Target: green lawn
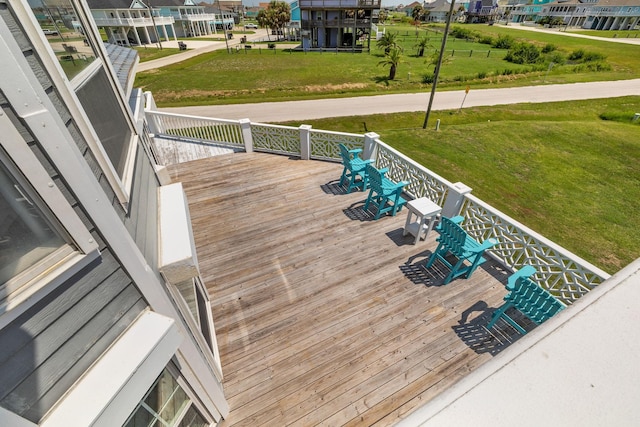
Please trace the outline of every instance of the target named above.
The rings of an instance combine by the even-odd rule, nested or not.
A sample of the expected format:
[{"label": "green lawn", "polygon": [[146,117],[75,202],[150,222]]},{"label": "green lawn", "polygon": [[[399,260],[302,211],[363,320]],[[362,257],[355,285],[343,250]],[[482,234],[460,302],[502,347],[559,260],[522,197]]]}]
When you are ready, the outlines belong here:
[{"label": "green lawn", "polygon": [[[425,76],[432,76],[434,66],[430,58],[440,46],[439,28],[421,28],[417,38],[414,28],[395,26],[386,29],[399,33],[401,44],[404,48],[404,56],[395,80],[388,81],[388,69],[378,66],[384,55],[374,47],[371,53],[296,52],[258,48],[230,54],[223,50],[206,54],[163,68],[140,73],[136,76],[136,86],[152,91],[159,106],[209,105],[214,104],[255,102],[412,92],[430,90],[430,85],[423,82]],[[506,50],[495,49],[488,45],[449,37],[439,85],[440,90],[459,89],[468,85],[473,88],[517,86],[547,83],[564,83],[635,78],[640,67],[640,46],[636,46],[566,37],[560,35],[514,30],[507,27],[479,25],[463,25],[462,27],[496,37],[503,33],[520,40],[527,40],[541,47],[552,43],[565,56],[578,49],[604,55],[608,70],[596,72],[577,69],[571,64],[554,66],[547,76],[547,66],[542,64],[535,66],[513,64],[503,60]],[[432,46],[423,57],[416,57],[415,39],[429,34]]]},{"label": "green lawn", "polygon": [[525,104],[510,106],[473,108],[456,111],[438,111],[432,114],[433,120],[441,119],[440,131],[421,129],[424,114],[391,114],[306,121],[315,128],[361,133],[367,130],[379,133],[382,140],[438,174],[453,182],[461,181],[473,188],[474,194],[519,221],[606,271],[613,273],[640,256],[640,173],[640,121],[631,122],[634,112],[640,112],[640,96],[614,99],[582,101],[545,104]]},{"label": "green lawn", "polygon": [[135,47],[136,52],[137,51],[140,58],[140,63],[153,60],[169,56],[176,54],[180,52],[180,50],[176,48],[169,48],[163,47],[163,49],[156,48],[152,47]]},{"label": "green lawn", "polygon": [[640,38],[640,30],[634,30],[630,31],[626,30],[604,31],[600,30],[577,30],[571,29],[566,32],[600,37],[611,38]]}]

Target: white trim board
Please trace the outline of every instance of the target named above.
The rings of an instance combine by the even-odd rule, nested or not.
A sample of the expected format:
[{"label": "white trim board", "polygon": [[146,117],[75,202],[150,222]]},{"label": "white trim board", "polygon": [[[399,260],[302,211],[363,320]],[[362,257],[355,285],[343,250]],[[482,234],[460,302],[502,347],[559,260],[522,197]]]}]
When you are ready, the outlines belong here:
[{"label": "white trim board", "polygon": [[42,427],[95,426],[110,427],[116,425],[123,425],[145,394],[172,357],[180,345],[181,337],[173,320],[153,312],[144,312],[67,394],[41,424]]}]

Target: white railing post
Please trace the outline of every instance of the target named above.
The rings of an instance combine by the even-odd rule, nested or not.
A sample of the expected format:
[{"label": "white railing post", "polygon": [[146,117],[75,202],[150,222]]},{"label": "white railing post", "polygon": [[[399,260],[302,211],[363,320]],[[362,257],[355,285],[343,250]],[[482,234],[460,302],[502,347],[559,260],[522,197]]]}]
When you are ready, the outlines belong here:
[{"label": "white railing post", "polygon": [[251,128],[251,123],[250,119],[240,119],[239,122],[241,129],[243,139],[246,153],[253,153],[253,140]]},{"label": "white railing post", "polygon": [[466,195],[471,193],[472,189],[466,185],[460,182],[457,182],[450,187],[445,200],[441,215],[450,218],[459,215]]},{"label": "white railing post", "polygon": [[300,133],[300,156],[302,160],[310,160],[311,149],[310,136],[310,131],[313,127],[310,125],[302,125],[299,127]]},{"label": "white railing post", "polygon": [[362,159],[373,159],[375,151],[376,140],[381,136],[374,132],[369,132],[364,135],[365,138],[364,143],[363,153]]}]

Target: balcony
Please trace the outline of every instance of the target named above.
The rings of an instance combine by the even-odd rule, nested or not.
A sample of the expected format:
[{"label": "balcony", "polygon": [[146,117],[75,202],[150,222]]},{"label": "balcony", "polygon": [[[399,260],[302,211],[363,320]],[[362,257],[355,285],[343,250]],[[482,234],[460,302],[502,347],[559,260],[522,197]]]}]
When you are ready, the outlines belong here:
[{"label": "balcony", "polygon": [[[198,22],[212,22],[216,20],[216,14],[210,13],[203,13],[199,14],[182,14],[175,18],[178,20]],[[225,18],[229,18],[226,15]],[[218,19],[219,21],[219,16]]]},{"label": "balcony", "polygon": [[129,18],[94,18],[95,22],[98,27],[147,27],[155,25],[170,25],[175,22],[173,17],[156,16],[153,19],[149,17]]},{"label": "balcony", "polygon": [[[183,185],[188,199],[201,274],[210,292],[224,375],[225,392],[233,411],[222,425],[391,425],[477,369],[520,337],[504,323],[489,332],[485,327],[493,308],[500,306],[507,276],[525,263],[534,265],[539,273],[535,279],[569,305],[606,279],[608,275],[471,195],[462,184],[449,182],[383,143],[376,134],[361,135],[254,123],[247,121],[216,120],[147,111],[147,121],[156,143],[156,156],[169,165],[169,174]],[[422,265],[436,246],[436,233],[414,246],[412,236],[402,237],[406,211],[376,221],[362,209],[366,192],[345,193],[337,184],[342,168],[337,159],[337,142],[364,149],[365,156],[374,159],[378,167],[388,167],[392,179],[409,181],[408,197],[429,197],[450,214],[459,213],[465,217],[464,228],[480,241],[492,236],[500,241],[489,254],[490,259],[469,278],[441,285],[448,271],[437,264],[427,271]]]},{"label": "balcony", "polygon": [[370,29],[372,20],[368,18],[359,19],[349,18],[336,19],[320,20],[303,20],[301,24],[302,28],[308,29],[313,28],[363,28]]},{"label": "balcony", "polygon": [[381,0],[300,0],[299,6],[301,10],[310,9],[351,9],[355,8],[364,9],[379,9],[381,4]]}]

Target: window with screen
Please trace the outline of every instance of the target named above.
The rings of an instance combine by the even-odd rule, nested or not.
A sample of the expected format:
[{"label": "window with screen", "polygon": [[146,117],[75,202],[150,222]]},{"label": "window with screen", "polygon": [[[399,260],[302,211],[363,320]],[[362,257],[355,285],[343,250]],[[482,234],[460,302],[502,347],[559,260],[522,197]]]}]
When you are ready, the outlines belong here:
[{"label": "window with screen", "polygon": [[91,46],[84,27],[71,0],[33,0],[29,3],[42,31],[53,50],[65,73],[70,80],[83,70],[96,59],[96,54]]}]

